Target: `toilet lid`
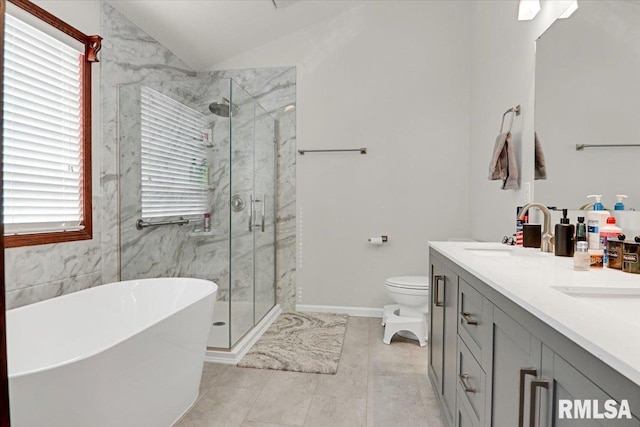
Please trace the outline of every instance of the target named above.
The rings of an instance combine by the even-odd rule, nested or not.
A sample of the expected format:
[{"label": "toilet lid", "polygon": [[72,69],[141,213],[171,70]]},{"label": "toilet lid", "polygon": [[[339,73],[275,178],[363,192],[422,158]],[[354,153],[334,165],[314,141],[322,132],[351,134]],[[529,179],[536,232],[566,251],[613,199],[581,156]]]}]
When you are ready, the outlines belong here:
[{"label": "toilet lid", "polygon": [[428,277],[424,276],[402,276],[400,277],[393,277],[386,280],[387,285],[395,287],[405,288],[412,289],[429,289],[429,284]]}]

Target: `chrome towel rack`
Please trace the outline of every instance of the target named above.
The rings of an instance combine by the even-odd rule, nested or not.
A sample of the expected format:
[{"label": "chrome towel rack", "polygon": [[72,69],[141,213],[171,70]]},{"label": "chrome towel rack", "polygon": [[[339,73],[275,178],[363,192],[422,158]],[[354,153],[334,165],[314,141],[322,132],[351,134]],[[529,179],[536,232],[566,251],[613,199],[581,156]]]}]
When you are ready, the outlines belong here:
[{"label": "chrome towel rack", "polygon": [[503,132],[504,125],[505,119],[507,114],[512,113],[508,131],[506,132],[511,132],[514,119],[515,116],[519,116],[521,113],[521,105],[517,105],[517,106],[511,108],[506,111],[503,115],[500,130],[500,134],[504,133]]},{"label": "chrome towel rack", "polygon": [[150,227],[160,226],[167,225],[177,225],[181,226],[184,225],[189,224],[190,220],[181,217],[176,220],[160,221],[154,222],[150,222],[139,219],[136,222],[136,228],[139,230]]},{"label": "chrome towel rack", "polygon": [[306,150],[302,149],[297,151],[300,155],[304,155],[306,153],[333,152],[360,152],[361,155],[367,154],[367,148],[357,148],[355,149],[326,149]]},{"label": "chrome towel rack", "polygon": [[615,147],[640,147],[640,144],[576,144],[576,151],[582,151],[586,148],[594,148]]}]

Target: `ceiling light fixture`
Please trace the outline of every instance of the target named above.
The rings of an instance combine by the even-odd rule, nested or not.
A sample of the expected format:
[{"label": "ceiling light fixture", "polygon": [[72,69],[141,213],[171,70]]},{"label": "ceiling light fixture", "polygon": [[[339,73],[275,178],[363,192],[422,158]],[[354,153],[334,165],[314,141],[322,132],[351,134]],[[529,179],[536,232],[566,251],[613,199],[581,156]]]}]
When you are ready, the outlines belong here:
[{"label": "ceiling light fixture", "polygon": [[565,11],[559,16],[559,19],[565,19],[570,17],[578,8],[578,0],[573,0],[569,5]]},{"label": "ceiling light fixture", "polygon": [[537,15],[541,8],[539,0],[519,0],[518,20],[520,21],[527,20],[531,20]]}]

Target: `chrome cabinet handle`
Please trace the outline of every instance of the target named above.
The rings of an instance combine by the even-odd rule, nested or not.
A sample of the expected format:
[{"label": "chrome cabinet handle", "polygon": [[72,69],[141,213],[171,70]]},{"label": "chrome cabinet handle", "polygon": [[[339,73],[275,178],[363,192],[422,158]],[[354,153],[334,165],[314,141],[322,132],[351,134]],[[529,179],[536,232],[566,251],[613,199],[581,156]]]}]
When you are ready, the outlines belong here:
[{"label": "chrome cabinet handle", "polygon": [[438,307],[442,307],[444,306],[444,302],[440,302],[439,297],[439,291],[440,287],[439,285],[440,281],[445,279],[445,276],[441,275],[435,275],[434,278],[434,286],[435,288],[433,292],[433,302],[434,306]]},{"label": "chrome cabinet handle", "polygon": [[536,388],[542,388],[549,389],[549,381],[541,379],[531,381],[530,390],[530,395],[531,393],[530,402],[531,402],[530,407],[530,427],[534,427],[536,418],[535,413],[536,405],[537,407],[536,400]]},{"label": "chrome cabinet handle", "polygon": [[518,427],[524,427],[524,405],[525,377],[528,375],[537,376],[537,370],[533,368],[521,368],[520,371],[519,397],[519,422]]},{"label": "chrome cabinet handle", "polygon": [[466,383],[470,375],[466,374],[460,374],[459,377],[459,381],[462,386],[462,387],[465,392],[474,393],[476,392],[476,388],[472,387]]},{"label": "chrome cabinet handle", "polygon": [[475,320],[473,318],[471,314],[472,313],[464,312],[459,313],[468,325],[477,326],[478,324],[479,323]]}]

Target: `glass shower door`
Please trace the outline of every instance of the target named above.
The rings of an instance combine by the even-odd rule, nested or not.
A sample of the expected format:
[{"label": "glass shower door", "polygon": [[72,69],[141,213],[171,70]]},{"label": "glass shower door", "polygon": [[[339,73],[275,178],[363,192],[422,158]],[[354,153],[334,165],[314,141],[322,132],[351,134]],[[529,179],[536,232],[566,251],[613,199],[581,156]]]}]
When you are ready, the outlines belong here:
[{"label": "glass shower door", "polygon": [[275,305],[275,198],[276,194],[275,187],[276,170],[275,141],[277,123],[272,117],[261,105],[256,103],[255,112],[254,188],[257,196],[260,200],[261,226],[254,228],[255,262],[255,318],[257,322]]},{"label": "glass shower door", "polygon": [[230,256],[229,260],[230,282],[230,341],[231,347],[254,326],[254,315],[254,229],[260,218],[256,218],[257,203],[254,187],[254,163],[255,101],[247,92],[234,81],[230,79],[230,101],[231,105],[230,124],[230,174],[231,178],[230,189],[230,237],[229,244]]}]

